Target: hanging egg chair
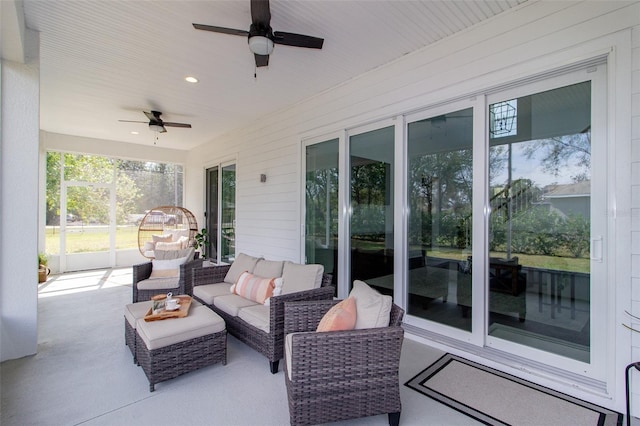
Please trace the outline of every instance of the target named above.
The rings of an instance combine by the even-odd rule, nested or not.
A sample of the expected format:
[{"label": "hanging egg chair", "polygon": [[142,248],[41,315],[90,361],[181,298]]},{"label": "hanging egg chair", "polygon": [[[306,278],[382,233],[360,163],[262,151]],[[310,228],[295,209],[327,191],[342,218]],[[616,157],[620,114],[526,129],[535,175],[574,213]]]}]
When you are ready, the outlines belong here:
[{"label": "hanging egg chair", "polygon": [[179,249],[186,248],[193,246],[195,242],[195,236],[198,231],[198,226],[195,217],[192,212],[185,208],[177,206],[158,206],[148,211],[139,224],[138,233],[138,241],[140,253],[144,256],[150,259],[155,258],[154,251],[158,243],[162,243],[163,250]]}]

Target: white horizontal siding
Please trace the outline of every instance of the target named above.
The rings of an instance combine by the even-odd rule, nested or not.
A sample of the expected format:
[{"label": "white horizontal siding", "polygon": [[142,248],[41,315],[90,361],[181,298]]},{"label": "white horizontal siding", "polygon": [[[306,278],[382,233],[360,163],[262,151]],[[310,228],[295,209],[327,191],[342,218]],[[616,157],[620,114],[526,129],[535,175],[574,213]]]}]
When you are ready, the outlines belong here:
[{"label": "white horizontal siding", "polygon": [[[632,146],[631,154],[632,162],[631,184],[632,188],[631,228],[632,250],[631,257],[632,271],[631,293],[632,301],[632,311],[633,315],[640,317],[640,25],[636,25],[632,30],[632,126],[631,130]],[[640,375],[637,371],[633,373],[631,398],[632,404],[632,411],[636,417],[640,417]],[[640,361],[640,333],[633,333],[632,346],[632,361]],[[640,321],[632,321],[627,317],[627,319],[636,329],[640,330]]]},{"label": "white horizontal siding", "polygon": [[[640,316],[640,266],[639,242],[640,228],[640,115],[638,98],[640,93],[639,39],[640,3],[595,2],[532,2],[488,20],[350,81],[201,146],[189,153],[189,170],[201,170],[207,163],[230,157],[238,158],[237,205],[237,251],[275,259],[300,260],[301,234],[302,167],[301,140],[309,138],[332,138],[339,131],[460,98],[473,96],[489,89],[610,52],[616,39],[632,36],[632,82],[626,82],[626,93],[609,93],[615,98],[628,99],[630,84],[632,88],[632,105],[619,105],[617,122],[632,123],[632,129],[617,129],[613,144],[625,148],[617,154],[615,167],[626,171],[611,178],[621,182],[620,176],[627,176],[622,188],[617,188],[621,209],[620,223],[628,223],[630,227],[623,228],[617,252],[621,254],[614,264],[619,267],[620,293],[611,308],[616,318],[622,318],[624,306]],[[617,320],[611,324],[612,346],[623,345],[606,373],[611,389],[611,400],[591,398],[594,402],[621,410],[624,406],[624,385],[620,372],[631,353],[640,360],[640,336],[625,336]],[[203,194],[203,178],[193,178],[198,184],[188,187],[189,205],[197,205]],[[259,183],[260,173],[267,174],[267,182]],[[634,401],[634,413],[640,414],[640,406]],[[616,55],[629,55],[628,51]]]},{"label": "white horizontal siding", "polygon": [[[198,148],[190,154],[199,168],[206,162],[232,155],[238,156],[237,180],[238,236],[243,235],[244,210],[259,211],[273,202],[299,235],[300,169],[300,138],[310,136],[362,124],[368,121],[401,113],[474,92],[489,85],[500,85],[504,80],[502,70],[506,67],[514,69],[533,58],[541,57],[553,50],[560,51],[588,38],[596,38],[627,27],[637,19],[633,14],[616,13],[617,6],[604,2],[581,4],[558,2],[550,2],[543,5],[533,3],[489,20],[415,53],[410,54],[398,61],[285,110],[274,113],[267,118]],[[479,88],[477,81],[470,80],[484,74],[485,86]],[[256,198],[256,191],[264,196],[288,194],[272,199]],[[261,173],[267,174],[267,182],[262,184],[258,181]],[[291,204],[281,205],[285,200],[295,204],[295,208],[289,209]],[[548,69],[549,65],[543,62],[540,71]],[[268,229],[270,220],[267,216],[264,226]],[[198,200],[202,197],[194,190],[193,194]],[[197,190],[201,191],[202,178]],[[292,247],[281,247],[288,251]],[[519,77],[515,71],[513,78]]]}]

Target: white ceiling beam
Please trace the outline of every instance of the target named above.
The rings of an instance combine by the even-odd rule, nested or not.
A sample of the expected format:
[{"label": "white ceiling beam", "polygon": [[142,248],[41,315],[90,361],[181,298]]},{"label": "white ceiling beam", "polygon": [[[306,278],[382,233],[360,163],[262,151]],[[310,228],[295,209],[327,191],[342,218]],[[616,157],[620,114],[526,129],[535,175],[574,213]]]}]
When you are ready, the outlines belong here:
[{"label": "white ceiling beam", "polygon": [[23,0],[2,0],[0,3],[0,58],[21,63],[25,63],[25,29]]}]

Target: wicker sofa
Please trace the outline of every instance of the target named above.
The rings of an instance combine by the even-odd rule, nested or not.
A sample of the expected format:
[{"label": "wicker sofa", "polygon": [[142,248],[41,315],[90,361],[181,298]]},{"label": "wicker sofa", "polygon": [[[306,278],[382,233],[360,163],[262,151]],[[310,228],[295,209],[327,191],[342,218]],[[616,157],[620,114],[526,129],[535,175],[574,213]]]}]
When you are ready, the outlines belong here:
[{"label": "wicker sofa", "polygon": [[[224,319],[228,333],[234,336],[268,358],[272,374],[278,373],[280,359],[284,357],[284,302],[315,300],[332,300],[336,290],[331,284],[331,275],[324,274],[322,265],[301,265],[288,262],[267,260],[246,255],[241,253],[231,265],[208,266],[194,269],[192,273],[193,297],[206,305]],[[265,305],[232,293],[232,286],[244,271],[259,277],[283,279],[282,294],[272,296]]]}]

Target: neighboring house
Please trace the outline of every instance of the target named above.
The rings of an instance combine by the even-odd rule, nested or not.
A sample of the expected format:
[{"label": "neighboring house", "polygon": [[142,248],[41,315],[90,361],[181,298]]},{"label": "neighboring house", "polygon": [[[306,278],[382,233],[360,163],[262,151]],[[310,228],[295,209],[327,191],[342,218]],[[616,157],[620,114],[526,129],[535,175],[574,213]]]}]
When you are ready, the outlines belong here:
[{"label": "neighboring house", "polygon": [[566,217],[570,215],[578,215],[590,220],[591,215],[591,181],[576,182],[578,183],[550,186],[545,188],[546,192],[542,195],[542,203],[549,205],[550,209]]},{"label": "neighboring house", "polygon": [[[483,306],[483,262],[474,262],[473,281],[473,329],[467,332],[408,315],[405,322],[408,337],[510,372],[526,379],[619,411],[625,411],[624,369],[627,364],[640,359],[640,343],[622,323],[640,327],[624,311],[640,316],[640,99],[640,2],[567,2],[531,1],[526,5],[428,46],[261,120],[257,120],[188,152],[39,132],[37,66],[2,60],[2,109],[0,255],[1,360],[34,354],[37,350],[36,256],[38,239],[43,237],[43,154],[49,149],[175,162],[185,164],[185,204],[200,220],[204,218],[205,171],[212,166],[233,163],[236,167],[235,251],[272,258],[304,262],[304,193],[305,150],[308,145],[335,140],[343,154],[352,136],[387,128],[392,138],[389,180],[394,182],[385,214],[396,253],[402,255],[406,187],[402,181],[406,165],[402,159],[405,123],[464,109],[473,110],[474,185],[473,250],[481,255],[487,244],[485,199],[487,130],[480,127],[487,115],[485,107],[496,100],[496,93],[505,98],[521,96],[517,91],[525,87],[529,94],[590,80],[594,151],[591,193],[574,184],[556,188],[545,196],[548,203],[565,214],[580,211],[592,218],[591,302],[592,351],[587,361],[579,362],[487,335]],[[393,295],[399,306],[407,306],[404,276],[398,273]],[[640,380],[634,380],[633,414],[640,416]],[[349,287],[347,271],[340,272],[338,296],[346,296]],[[591,196],[593,215],[580,199]],[[348,158],[340,157],[340,170],[347,171]],[[462,139],[449,142],[450,146],[470,142]],[[350,236],[342,233],[343,251]],[[346,224],[348,210],[343,208],[341,218]],[[263,183],[259,177],[265,172],[268,177]],[[349,191],[348,181],[341,190]]]}]

